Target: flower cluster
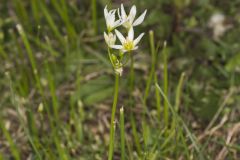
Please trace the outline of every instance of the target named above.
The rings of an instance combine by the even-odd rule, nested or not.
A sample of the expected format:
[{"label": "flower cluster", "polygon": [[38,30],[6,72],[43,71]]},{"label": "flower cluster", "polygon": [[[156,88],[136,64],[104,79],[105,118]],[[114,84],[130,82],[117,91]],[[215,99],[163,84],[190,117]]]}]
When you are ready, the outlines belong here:
[{"label": "flower cluster", "polygon": [[[104,9],[104,14],[106,22],[107,29],[107,33],[104,32],[104,38],[108,46],[109,56],[112,64],[115,70],[115,72],[121,75],[123,65],[122,60],[123,56],[125,52],[132,52],[130,51],[135,50],[138,48],[137,44],[139,43],[141,39],[144,35],[144,33],[141,33],[135,40],[134,37],[134,29],[133,27],[140,25],[143,21],[145,17],[147,10],[144,11],[139,17],[135,19],[137,11],[135,5],[131,7],[129,14],[126,14],[123,4],[121,4],[121,8],[119,9],[115,9],[108,11],[107,6]],[[124,35],[115,28],[122,26],[127,30],[127,35],[126,37],[122,36]],[[111,53],[112,49],[116,49],[120,51],[118,55]],[[115,45],[117,37],[121,43],[122,44],[116,44]],[[118,20],[116,20],[116,13],[118,13]]]}]

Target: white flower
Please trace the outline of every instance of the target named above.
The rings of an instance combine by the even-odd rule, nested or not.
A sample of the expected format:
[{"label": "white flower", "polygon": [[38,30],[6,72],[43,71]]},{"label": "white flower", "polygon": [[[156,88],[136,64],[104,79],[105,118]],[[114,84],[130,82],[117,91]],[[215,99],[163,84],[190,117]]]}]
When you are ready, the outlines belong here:
[{"label": "white flower", "polygon": [[217,40],[223,35],[225,35],[223,34],[233,26],[231,24],[227,24],[225,23],[226,19],[225,15],[224,15],[220,13],[216,13],[212,15],[208,23],[208,27],[212,28],[213,32],[213,37],[216,41]]},{"label": "white flower", "polygon": [[124,37],[119,31],[115,29],[115,32],[122,45],[114,45],[110,46],[111,48],[118,49],[122,50],[124,52],[134,50],[135,50],[139,47],[137,45],[141,39],[143,37],[144,33],[141,33],[134,41],[134,32],[133,27],[131,27],[128,32],[128,35],[125,39]]},{"label": "white flower", "polygon": [[120,19],[116,21],[115,22],[115,17],[116,9],[112,10],[111,9],[108,13],[107,7],[107,5],[104,9],[104,14],[106,22],[108,32],[110,32],[114,29],[122,24],[121,21],[121,19]]},{"label": "white flower", "polygon": [[208,22],[209,27],[216,27],[214,26],[219,25],[223,24],[226,18],[224,17],[226,16],[220,13],[216,13],[212,15],[209,21],[209,24]]},{"label": "white flower", "polygon": [[122,20],[123,24],[124,27],[130,29],[130,28],[138,25],[142,23],[144,19],[147,12],[147,10],[146,10],[134,21],[136,14],[137,10],[136,12],[136,7],[135,5],[131,7],[131,9],[129,15],[126,14],[123,4],[121,4],[121,12],[120,14],[118,9],[118,12],[119,18]]},{"label": "white flower", "polygon": [[116,39],[116,35],[110,32],[111,33],[107,34],[104,32],[104,38],[106,42],[109,47],[113,45],[115,45]]}]

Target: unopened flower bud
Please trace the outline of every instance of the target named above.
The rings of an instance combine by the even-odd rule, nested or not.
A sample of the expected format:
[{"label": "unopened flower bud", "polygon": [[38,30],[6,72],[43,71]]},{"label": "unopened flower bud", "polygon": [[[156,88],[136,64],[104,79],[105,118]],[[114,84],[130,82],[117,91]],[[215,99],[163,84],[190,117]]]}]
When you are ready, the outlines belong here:
[{"label": "unopened flower bud", "polygon": [[108,46],[110,46],[115,45],[116,39],[116,35],[112,33],[106,34],[104,31],[104,38]]}]

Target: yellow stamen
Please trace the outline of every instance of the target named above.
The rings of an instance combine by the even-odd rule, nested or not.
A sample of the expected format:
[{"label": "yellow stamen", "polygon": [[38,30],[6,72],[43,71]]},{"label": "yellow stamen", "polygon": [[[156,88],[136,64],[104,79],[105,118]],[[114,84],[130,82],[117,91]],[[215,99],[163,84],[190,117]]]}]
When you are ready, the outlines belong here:
[{"label": "yellow stamen", "polygon": [[132,50],[134,48],[134,44],[133,41],[127,40],[126,41],[123,45],[123,48],[128,51]]}]

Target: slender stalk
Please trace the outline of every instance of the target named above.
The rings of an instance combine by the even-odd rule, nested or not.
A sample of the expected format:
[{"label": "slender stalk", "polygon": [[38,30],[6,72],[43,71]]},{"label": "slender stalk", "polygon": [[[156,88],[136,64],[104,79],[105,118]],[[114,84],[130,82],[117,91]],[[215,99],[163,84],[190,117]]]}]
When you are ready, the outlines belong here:
[{"label": "slender stalk", "polygon": [[33,72],[36,82],[36,86],[39,90],[42,96],[43,95],[44,97],[42,86],[40,82],[40,78],[38,73],[36,61],[34,57],[34,56],[30,43],[26,34],[21,25],[17,25],[17,29],[21,37],[21,39],[22,39],[28,55],[31,65]]},{"label": "slender stalk", "polygon": [[147,102],[147,100],[149,96],[150,89],[153,79],[155,72],[155,66],[157,59],[156,52],[157,52],[155,48],[154,36],[154,32],[152,31],[150,31],[149,34],[149,40],[151,56],[151,70],[147,80],[146,86],[143,99],[143,111],[144,109],[143,116],[143,120],[142,124],[143,134],[144,147],[146,150],[147,146],[149,133],[149,128],[146,121],[145,114],[148,113]]},{"label": "slender stalk", "polygon": [[44,1],[38,1],[39,5],[38,3],[40,10],[40,12],[45,16],[46,20],[49,25],[49,26],[53,32],[53,33],[58,39],[62,45],[63,46],[65,46],[65,42],[63,37],[59,30],[57,25],[54,21],[52,15],[50,14],[48,9],[47,9],[45,4]]},{"label": "slender stalk", "polygon": [[71,25],[71,21],[68,14],[68,10],[67,7],[68,7],[66,3],[66,0],[60,0],[60,3],[59,0],[51,0],[51,2],[53,6],[56,10],[62,19],[66,26],[66,29],[70,40],[74,39],[76,36],[76,32],[72,24]]},{"label": "slender stalk", "polygon": [[231,89],[230,90],[226,97],[224,99],[223,103],[222,103],[212,119],[208,125],[205,130],[205,132],[209,130],[214,124],[217,120],[224,108],[231,98],[234,93],[234,89],[229,88]]},{"label": "slender stalk", "polygon": [[145,106],[147,106],[146,102],[149,95],[150,89],[155,73],[155,72],[157,57],[156,52],[157,54],[157,49],[155,49],[154,34],[153,30],[152,32],[151,30],[149,33],[149,40],[151,55],[151,70],[147,80],[145,91],[143,99],[144,106],[144,110],[145,114],[147,111],[147,107]]},{"label": "slender stalk", "polygon": [[135,77],[134,72],[134,64],[133,55],[130,53],[129,52],[130,56],[130,92],[131,90],[130,94],[132,94],[134,87],[134,75]]},{"label": "slender stalk", "polygon": [[133,149],[131,141],[129,143],[129,139],[126,140],[126,145],[128,152],[128,160],[134,160],[134,158],[132,157],[134,157],[132,153],[133,153]]},{"label": "slender stalk", "polygon": [[175,108],[176,112],[178,112],[181,98],[182,92],[183,82],[185,77],[185,73],[183,72],[181,75],[180,80],[179,78],[179,82],[177,88],[176,95],[175,104]]},{"label": "slender stalk", "polygon": [[[160,121],[161,115],[161,97],[159,92],[156,88],[155,90],[156,104],[158,115]],[[154,83],[158,83],[158,80],[156,72],[154,75]]]},{"label": "slender stalk", "polygon": [[109,151],[108,160],[112,160],[114,148],[114,143],[115,127],[115,122],[114,124],[116,110],[117,106],[118,95],[119,85],[119,74],[115,74],[115,83],[114,94],[114,98],[112,108],[111,120],[110,133],[110,138]]},{"label": "slender stalk", "polygon": [[[20,153],[15,143],[14,142],[13,138],[12,138],[10,133],[9,132],[5,127],[1,119],[0,122],[0,130],[2,134],[3,137],[4,135],[9,145],[9,148],[11,152],[13,158],[17,160],[18,160],[22,159],[20,157]],[[0,159],[1,160],[1,157]]]},{"label": "slender stalk", "polygon": [[14,90],[11,77],[10,77],[9,73],[6,73],[7,78],[9,82],[11,101],[16,110],[18,118],[19,118],[20,124],[22,126],[25,133],[31,146],[36,154],[36,156],[37,156],[39,160],[43,159],[42,158],[35,143],[34,142],[34,141],[29,132],[29,130],[26,126],[25,122],[20,112],[19,106],[20,107],[16,100],[16,96]]},{"label": "slender stalk", "polygon": [[96,6],[97,8],[96,4],[96,0],[91,0],[92,14],[92,21],[94,29],[95,35],[97,32],[97,27],[98,29],[97,24],[97,10]]},{"label": "slender stalk", "polygon": [[181,117],[178,114],[175,110],[173,106],[170,103],[167,97],[164,92],[158,84],[156,82],[155,86],[157,90],[158,89],[163,98],[166,102],[169,107],[170,110],[175,118],[176,118],[178,125],[181,125],[184,130],[185,130],[187,135],[192,143],[192,144],[197,152],[198,152],[199,156],[199,158],[200,160],[204,160],[205,158],[205,157],[202,150],[201,150],[194,134],[192,134],[188,127]]},{"label": "slender stalk", "polygon": [[151,69],[150,74],[148,78],[145,91],[144,98],[144,102],[146,105],[146,101],[149,94],[150,88],[154,73],[155,73],[155,65],[156,57],[155,46],[154,39],[154,35],[153,31],[150,31],[149,34],[150,39],[149,40],[151,51]]},{"label": "slender stalk", "polygon": [[0,155],[0,160],[3,160],[3,156],[1,152]]},{"label": "slender stalk", "polygon": [[[178,84],[176,92],[175,104],[174,109],[176,113],[178,113],[180,102],[181,97],[182,93],[182,88],[185,75],[185,73],[182,73],[180,78]],[[182,128],[180,128],[178,124],[177,126],[178,121],[177,123],[177,119],[174,115],[172,118],[171,130],[173,130],[171,131],[175,133],[175,139],[176,143],[175,148],[177,148],[180,136],[180,132],[181,134],[180,130]]]},{"label": "slender stalk", "polygon": [[31,25],[27,25],[30,24],[27,22],[31,22],[29,20],[29,18],[26,8],[25,10],[24,2],[23,4],[21,0],[14,0],[13,3],[14,8],[17,14],[19,19],[23,24],[26,30],[30,31],[32,26]]},{"label": "slender stalk", "polygon": [[57,100],[56,90],[53,77],[52,78],[52,74],[49,67],[47,63],[46,62],[45,69],[46,67],[47,77],[49,84],[50,93],[52,98],[52,102],[53,112],[54,118],[56,121],[57,123],[59,120],[59,110],[58,112],[59,108],[58,99]]},{"label": "slender stalk", "polygon": [[39,6],[38,5],[37,0],[31,0],[31,8],[34,19],[34,21],[38,24],[39,24],[40,18]]},{"label": "slender stalk", "polygon": [[131,123],[132,131],[133,136],[137,151],[138,154],[141,155],[141,150],[140,141],[137,130],[136,123],[134,118],[133,111],[131,111],[130,115],[130,119]]},{"label": "slender stalk", "polygon": [[[167,95],[168,95],[168,59],[166,49],[166,42],[164,42],[163,54],[164,66],[164,94]],[[168,104],[166,100],[164,98],[164,119],[166,127],[168,126],[169,115],[168,110]]]},{"label": "slender stalk", "polygon": [[[130,56],[130,83],[129,82],[130,87],[129,90],[130,95],[129,97],[130,105],[133,109],[133,99],[132,94],[134,87],[134,64],[133,55],[130,53],[129,52]],[[134,118],[133,111],[131,111],[130,115],[132,130],[133,137],[134,139],[137,151],[137,152],[140,156],[141,153],[140,140],[138,136],[136,125],[135,119]]]},{"label": "slender stalk", "polygon": [[123,106],[120,110],[120,128],[121,142],[121,160],[124,160],[125,158],[125,131],[124,127],[125,129],[124,124],[124,111]]},{"label": "slender stalk", "polygon": [[110,61],[112,65],[113,67],[114,65],[111,54],[111,48],[108,47],[108,54]]}]

